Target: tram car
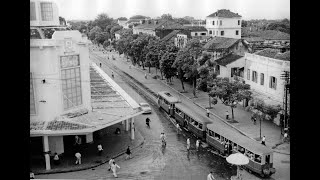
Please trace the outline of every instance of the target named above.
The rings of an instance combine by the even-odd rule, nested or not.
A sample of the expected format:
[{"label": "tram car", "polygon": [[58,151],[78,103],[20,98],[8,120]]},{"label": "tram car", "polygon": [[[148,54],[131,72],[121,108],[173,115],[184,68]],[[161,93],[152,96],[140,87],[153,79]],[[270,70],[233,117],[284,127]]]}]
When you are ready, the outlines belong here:
[{"label": "tram car", "polygon": [[[180,127],[183,127],[190,131],[205,142],[222,154],[228,154],[238,152],[242,153],[249,158],[249,163],[244,166],[250,173],[254,172],[258,174],[262,177],[268,177],[275,173],[276,169],[273,166],[273,151],[265,146],[256,141],[249,138],[225,124],[219,121],[214,121],[204,115],[199,114],[186,105],[180,101],[170,93],[166,91],[158,92],[158,104],[159,108],[161,108],[172,117],[175,118],[176,122],[179,123]],[[226,147],[226,142],[227,144],[227,150]]]},{"label": "tram car", "polygon": [[206,141],[209,145],[213,147],[221,153],[226,151],[225,147],[225,143],[228,143],[230,149],[232,153],[239,152],[245,155],[249,158],[249,163],[244,166],[250,173],[254,172],[258,174],[262,177],[269,177],[277,171],[273,167],[273,151],[265,146],[264,146],[258,142],[251,139],[241,134],[235,130],[227,127],[223,127],[219,122],[214,124],[208,124],[206,131]]},{"label": "tram car", "polygon": [[175,103],[174,116],[174,117],[177,123],[179,123],[180,127],[183,127],[190,131],[197,137],[203,141],[207,140],[206,139],[206,132],[207,124],[211,124],[213,122],[211,121],[205,117],[204,117],[193,111],[190,111],[190,108],[186,107],[185,105],[181,103],[177,103],[176,105]]},{"label": "tram car", "polygon": [[162,92],[158,92],[158,97],[157,102],[159,107],[161,108],[167,113],[171,116],[174,116],[174,112],[175,104],[181,102],[169,92],[165,91],[160,91]]}]

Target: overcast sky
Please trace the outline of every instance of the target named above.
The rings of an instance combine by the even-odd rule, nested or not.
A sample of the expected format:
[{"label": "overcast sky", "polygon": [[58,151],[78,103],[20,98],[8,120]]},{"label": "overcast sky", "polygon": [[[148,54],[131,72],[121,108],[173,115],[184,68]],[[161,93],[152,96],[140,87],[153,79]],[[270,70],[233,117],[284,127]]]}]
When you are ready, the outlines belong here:
[{"label": "overcast sky", "polygon": [[115,19],[121,17],[125,17],[129,18],[134,15],[141,15],[148,16],[152,18],[160,16],[168,13],[175,17],[191,16],[197,19],[205,19],[205,17],[215,12],[219,9],[228,9],[241,15],[243,19],[247,20],[252,19],[281,19],[286,18],[290,19],[290,0],[52,0],[57,3],[59,11],[59,16],[63,17],[67,20],[94,20],[99,13],[106,13],[111,17]]}]

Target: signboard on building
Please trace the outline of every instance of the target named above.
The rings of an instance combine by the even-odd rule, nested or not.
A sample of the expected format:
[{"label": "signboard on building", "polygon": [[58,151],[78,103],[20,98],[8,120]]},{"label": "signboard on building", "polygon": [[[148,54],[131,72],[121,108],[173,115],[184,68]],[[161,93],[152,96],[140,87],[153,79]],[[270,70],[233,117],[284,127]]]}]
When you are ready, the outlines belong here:
[{"label": "signboard on building", "polygon": [[73,43],[71,38],[65,38],[64,41],[64,51],[65,53],[69,53],[74,52],[74,50]]}]

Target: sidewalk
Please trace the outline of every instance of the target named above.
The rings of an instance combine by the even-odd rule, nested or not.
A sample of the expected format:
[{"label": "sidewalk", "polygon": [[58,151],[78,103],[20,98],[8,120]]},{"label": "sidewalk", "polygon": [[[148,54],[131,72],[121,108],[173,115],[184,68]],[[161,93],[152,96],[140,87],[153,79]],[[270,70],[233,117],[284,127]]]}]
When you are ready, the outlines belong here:
[{"label": "sidewalk", "polygon": [[[131,141],[130,134],[130,130],[126,132],[123,124],[119,123],[108,127],[104,130],[108,132],[99,139],[90,144],[86,144],[83,148],[81,153],[82,157],[82,165],[75,165],[75,159],[74,154],[66,154],[60,157],[60,165],[54,165],[51,159],[51,170],[46,170],[44,162],[43,163],[35,164],[30,165],[32,171],[35,175],[40,174],[48,174],[68,172],[78,171],[93,168],[108,162],[112,156],[112,158],[118,157],[125,153],[127,146],[130,145],[131,150],[133,150],[140,146],[144,143],[144,139],[137,129],[135,132],[135,139]],[[103,152],[101,157],[97,155],[97,146],[100,141],[103,148]],[[121,130],[121,134],[118,135],[114,134],[115,130],[118,126]]]},{"label": "sidewalk", "polygon": [[[205,110],[208,106],[208,96],[206,92],[201,91],[197,91],[196,98],[194,98],[192,91],[193,90],[192,85],[187,82],[184,82],[186,93],[180,93],[182,89],[181,83],[179,79],[173,78],[172,84],[167,84],[165,78],[164,80],[156,79],[151,78],[157,74],[155,68],[151,68],[149,74],[149,68],[146,66],[144,71],[142,68],[143,67],[133,66],[131,62],[126,60],[122,55],[120,56],[114,52],[107,54],[112,55],[117,59],[114,61],[109,61],[119,66],[123,70],[139,81],[150,89],[156,92],[169,89],[165,87],[169,87],[181,96],[187,98],[195,104],[203,109],[203,113],[205,114]],[[234,122],[228,122],[225,118],[225,111],[228,110],[231,117],[231,108],[224,105],[219,101],[216,105],[212,105],[212,109],[209,109],[212,114],[211,116],[214,116],[214,114],[223,120],[229,123],[230,125],[243,132],[253,139],[259,139],[260,135],[260,123],[258,120],[254,126],[253,122],[251,120],[251,112],[246,111],[244,107],[240,103],[234,110]],[[280,127],[270,121],[261,121],[261,136],[266,136],[266,145],[274,150],[274,152],[290,155],[290,144],[286,143],[282,144],[281,142],[282,138],[280,131]],[[105,57],[107,55],[100,52],[94,52]],[[147,79],[143,78],[145,73],[148,75]],[[160,77],[160,73],[158,69],[157,73]],[[160,85],[156,85],[157,81]],[[131,69],[130,70],[129,65],[131,65]]]}]

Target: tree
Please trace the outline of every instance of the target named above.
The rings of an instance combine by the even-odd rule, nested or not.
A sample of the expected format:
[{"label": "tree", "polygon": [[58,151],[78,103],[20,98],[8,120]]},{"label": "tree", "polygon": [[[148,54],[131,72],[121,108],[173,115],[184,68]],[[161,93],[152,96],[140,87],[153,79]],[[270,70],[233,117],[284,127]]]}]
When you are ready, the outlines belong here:
[{"label": "tree", "polygon": [[183,18],[176,18],[178,19],[174,19],[174,21],[182,25],[185,24],[190,24],[192,23],[188,20]]},{"label": "tree", "polygon": [[209,93],[209,96],[214,98],[216,97],[220,99],[224,105],[229,106],[231,107],[232,113],[232,119],[234,119],[234,114],[233,109],[236,108],[237,103],[245,99],[251,99],[251,96],[250,85],[242,83],[243,82],[237,81],[232,81],[230,82],[228,78],[223,78],[217,77],[217,78],[213,80],[213,87]]},{"label": "tree", "polygon": [[112,24],[113,20],[112,18],[108,18],[110,17],[105,13],[100,13],[102,14],[98,14],[97,18],[94,21],[95,25],[100,27],[103,31],[108,25]]},{"label": "tree", "polygon": [[139,35],[138,38],[133,41],[132,44],[131,48],[133,53],[133,64],[139,63],[137,64],[141,65],[142,64],[144,70],[144,63],[145,57],[147,52],[144,47],[148,45],[150,39],[155,39],[155,37],[153,36],[148,35],[144,34],[141,34],[143,35]]},{"label": "tree", "polygon": [[90,30],[89,35],[89,39],[91,40],[95,40],[96,36],[96,34],[102,32],[101,28],[97,26],[96,26]]},{"label": "tree", "polygon": [[164,54],[162,56],[160,62],[160,70],[164,75],[167,80],[167,81],[171,82],[171,78],[176,74],[176,68],[172,67],[173,64],[176,58],[178,50],[179,50],[177,47],[171,44],[170,44],[166,46],[166,50]]},{"label": "tree", "polygon": [[109,40],[105,40],[103,43],[103,47],[105,48],[110,45],[110,41]]},{"label": "tree", "polygon": [[95,39],[98,44],[103,44],[104,42],[110,38],[110,34],[106,32],[98,32],[97,34],[96,32]]},{"label": "tree", "polygon": [[160,17],[162,18],[160,19],[171,20],[173,19],[171,14],[167,13],[169,14],[164,14]]},{"label": "tree", "polygon": [[123,27],[119,25],[115,26],[114,26],[110,29],[110,33],[112,36],[113,37],[115,32],[119,30],[123,29]]},{"label": "tree", "polygon": [[166,47],[165,43],[162,41],[158,39],[154,39],[150,41],[149,42],[146,48],[147,48],[148,52],[146,54],[146,64],[148,64],[149,68],[149,73],[150,71],[150,67],[153,66],[156,68],[156,75],[157,73],[157,69],[160,68],[161,51],[165,51]]},{"label": "tree", "polygon": [[248,21],[242,20],[241,27],[247,27],[248,25]]},{"label": "tree", "polygon": [[59,16],[59,19],[60,25],[64,25],[65,26],[66,25],[66,21],[65,18]]}]

